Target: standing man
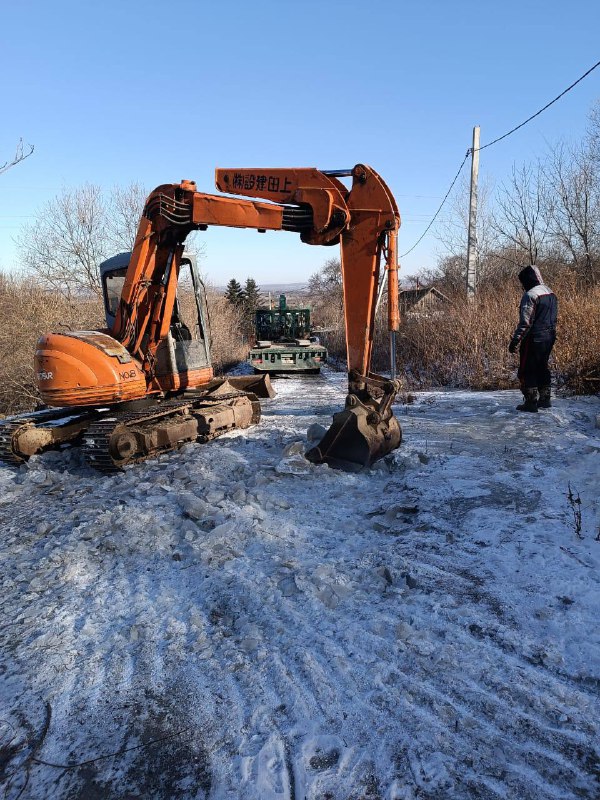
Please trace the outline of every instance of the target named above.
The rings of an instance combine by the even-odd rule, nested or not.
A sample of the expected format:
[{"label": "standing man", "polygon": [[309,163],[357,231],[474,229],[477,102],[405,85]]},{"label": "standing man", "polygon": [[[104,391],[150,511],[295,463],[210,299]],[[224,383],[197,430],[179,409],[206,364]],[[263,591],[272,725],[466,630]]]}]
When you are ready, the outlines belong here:
[{"label": "standing man", "polygon": [[553,292],[545,285],[537,267],[532,265],[523,269],[518,276],[524,290],[520,305],[520,319],[509,345],[509,352],[514,353],[520,344],[520,361],[518,375],[525,402],[517,406],[517,410],[527,412],[537,412],[539,408],[550,408],[551,378],[547,363],[556,338],[557,308],[557,299]]}]

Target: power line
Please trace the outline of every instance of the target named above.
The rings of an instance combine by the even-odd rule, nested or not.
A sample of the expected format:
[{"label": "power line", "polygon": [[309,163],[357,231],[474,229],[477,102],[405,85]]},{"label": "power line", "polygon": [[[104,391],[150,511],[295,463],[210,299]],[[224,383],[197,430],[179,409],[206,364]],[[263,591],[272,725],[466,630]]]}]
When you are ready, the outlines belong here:
[{"label": "power line", "polygon": [[456,182],[470,154],[470,150],[468,150],[452,182],[441,203],[427,227],[421,236],[409,250],[399,256],[403,258],[415,249],[429,231],[439,214]]},{"label": "power line", "polygon": [[600,65],[600,61],[598,61],[573,83],[543,107],[523,122],[496,139],[478,148],[479,151],[487,148],[506,138],[524,126],[529,122],[541,114],[566,94],[578,84]]},{"label": "power line", "polygon": [[[596,69],[600,65],[600,61],[598,61],[574,82],[543,107],[524,121],[501,136],[486,144],[475,149],[478,151],[485,149],[508,137],[545,111],[570,91]],[[401,259],[413,251],[429,231],[439,214],[457,180],[468,157],[474,152],[473,148],[469,148],[452,182],[441,203],[427,227],[423,233],[411,248],[401,255]]]}]

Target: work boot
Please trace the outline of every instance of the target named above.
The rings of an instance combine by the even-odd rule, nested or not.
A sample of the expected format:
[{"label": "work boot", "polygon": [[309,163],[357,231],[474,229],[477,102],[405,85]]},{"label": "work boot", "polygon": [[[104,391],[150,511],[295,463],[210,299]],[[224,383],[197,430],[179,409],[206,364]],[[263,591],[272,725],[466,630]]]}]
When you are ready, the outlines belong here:
[{"label": "work boot", "polygon": [[518,411],[538,413],[538,393],[537,388],[525,388],[523,391],[525,401],[516,407]]},{"label": "work boot", "polygon": [[551,408],[551,386],[544,386],[539,388],[539,395],[538,408],[542,409],[546,409]]}]

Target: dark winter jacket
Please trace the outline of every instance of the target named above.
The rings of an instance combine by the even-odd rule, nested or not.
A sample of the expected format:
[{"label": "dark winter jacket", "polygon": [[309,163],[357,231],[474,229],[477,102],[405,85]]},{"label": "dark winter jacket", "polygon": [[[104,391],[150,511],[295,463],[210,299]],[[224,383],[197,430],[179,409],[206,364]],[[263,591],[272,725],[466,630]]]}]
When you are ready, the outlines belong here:
[{"label": "dark winter jacket", "polygon": [[525,290],[520,303],[520,319],[510,343],[513,349],[527,337],[536,342],[554,342],[556,335],[557,311],[558,306],[556,296],[544,283],[538,268],[534,266],[528,266],[519,273],[519,279]]}]

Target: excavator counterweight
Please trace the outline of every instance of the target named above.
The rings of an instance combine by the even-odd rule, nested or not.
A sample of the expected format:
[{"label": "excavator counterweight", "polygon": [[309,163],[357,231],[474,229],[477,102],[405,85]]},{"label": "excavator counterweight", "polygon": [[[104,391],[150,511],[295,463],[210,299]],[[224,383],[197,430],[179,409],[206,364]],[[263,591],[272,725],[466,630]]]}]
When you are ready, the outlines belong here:
[{"label": "excavator counterweight", "polygon": [[[0,426],[0,458],[13,464],[66,441],[82,442],[90,464],[107,472],[192,441],[207,441],[228,430],[256,425],[260,417],[259,397],[273,396],[267,377],[215,379],[211,363],[209,326],[205,292],[193,260],[184,253],[185,239],[192,230],[204,230],[211,225],[298,233],[303,242],[314,245],[340,245],[349,382],[345,409],[334,416],[333,424],[321,442],[306,455],[311,461],[351,469],[368,466],[399,445],[402,434],[390,408],[398,388],[395,382],[370,373],[376,304],[382,258],[388,275],[389,330],[398,329],[397,268],[397,239],[400,217],[392,194],[377,172],[359,163],[351,170],[325,172],[312,168],[216,169],[216,188],[235,196],[226,197],[198,192],[193,181],[160,185],[147,198],[132,252],[118,255],[101,265],[107,324],[106,330],[46,334],[39,340],[35,360],[39,391],[47,409],[4,421]],[[183,268],[191,269],[185,299],[179,280]],[[193,320],[183,312],[185,301],[194,308]],[[352,177],[350,190],[338,178]]]}]

